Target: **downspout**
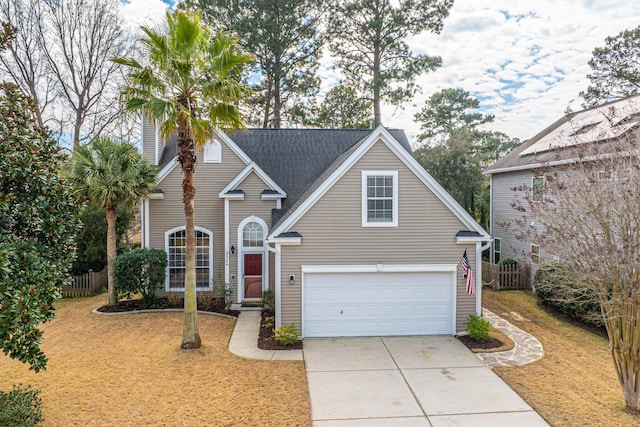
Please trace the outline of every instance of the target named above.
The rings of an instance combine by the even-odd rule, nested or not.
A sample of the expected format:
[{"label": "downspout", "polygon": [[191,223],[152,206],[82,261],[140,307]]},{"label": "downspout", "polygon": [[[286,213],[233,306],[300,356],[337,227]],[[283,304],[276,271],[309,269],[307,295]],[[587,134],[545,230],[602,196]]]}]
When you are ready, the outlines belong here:
[{"label": "downspout", "polygon": [[150,234],[149,228],[150,230],[149,211],[149,199],[144,199],[143,201],[144,215],[143,213],[144,219],[144,227],[143,229],[144,237],[143,241],[144,247],[148,249],[150,246],[150,238],[149,234]]},{"label": "downspout", "polygon": [[275,298],[275,329],[279,329],[281,326],[281,244],[276,243],[275,252],[275,282],[274,286]]},{"label": "downspout", "polygon": [[146,199],[142,198],[140,199],[139,212],[140,218],[141,246],[143,249],[146,248],[145,241],[145,217],[144,212],[145,200]]},{"label": "downspout", "polygon": [[482,247],[480,242],[476,244],[476,269],[477,273],[476,276],[477,280],[476,285],[476,315],[481,317],[482,313],[482,252],[487,249],[491,247],[491,240]]},{"label": "downspout", "polygon": [[[490,206],[489,227],[489,233],[492,237],[493,235],[493,202],[494,198],[493,191],[493,174],[491,174],[490,177]],[[494,255],[493,251],[491,251],[490,256],[490,261],[491,263],[495,263]]]},{"label": "downspout", "polygon": [[229,224],[229,214],[230,208],[229,203],[230,203],[228,198],[224,198],[224,230],[225,264],[225,271],[224,276],[225,284],[229,284],[230,279],[229,246],[230,241]]}]

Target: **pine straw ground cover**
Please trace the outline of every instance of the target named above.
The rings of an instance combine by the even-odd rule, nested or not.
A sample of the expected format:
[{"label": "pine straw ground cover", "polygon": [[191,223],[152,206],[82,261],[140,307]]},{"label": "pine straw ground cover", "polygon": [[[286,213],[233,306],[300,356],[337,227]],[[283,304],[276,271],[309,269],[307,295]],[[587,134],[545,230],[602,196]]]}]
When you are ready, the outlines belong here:
[{"label": "pine straw ground cover", "polygon": [[537,306],[536,298],[521,291],[483,291],[483,305],[520,328],[532,334],[541,341],[546,355],[541,360],[525,366],[497,368],[493,370],[553,426],[625,426],[640,425],[640,416],[625,412],[623,395],[613,368],[607,340],[590,332],[557,319]]},{"label": "pine straw ground cover", "polygon": [[16,383],[30,384],[41,391],[44,408],[45,426],[237,426],[244,425],[279,426],[310,426],[310,409],[304,363],[299,361],[260,361],[241,358],[228,352],[227,347],[235,319],[203,314],[198,317],[203,346],[199,350],[181,351],[182,313],[152,313],[104,316],[90,313],[93,308],[103,305],[106,297],[102,295],[92,298],[60,301],[57,305],[57,318],[43,327],[45,334],[43,348],[50,361],[46,371],[35,374],[24,365],[5,356],[0,356],[0,387],[7,391]]}]

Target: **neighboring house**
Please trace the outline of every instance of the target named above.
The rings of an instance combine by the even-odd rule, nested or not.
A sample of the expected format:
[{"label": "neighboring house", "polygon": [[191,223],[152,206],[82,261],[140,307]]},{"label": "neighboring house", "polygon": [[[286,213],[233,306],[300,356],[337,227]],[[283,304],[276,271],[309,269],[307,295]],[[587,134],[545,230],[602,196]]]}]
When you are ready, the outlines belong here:
[{"label": "neighboring house", "polygon": [[[532,274],[540,263],[558,260],[558,255],[548,253],[534,242],[522,241],[517,238],[518,229],[512,226],[516,220],[523,218],[523,213],[513,208],[516,202],[524,202],[525,197],[530,197],[533,202],[544,199],[545,181],[550,173],[566,173],[567,167],[578,159],[588,160],[588,148],[596,147],[600,153],[606,153],[616,149],[616,142],[631,133],[635,134],[640,126],[640,95],[632,96],[594,108],[567,114],[496,162],[485,172],[491,178],[491,197],[490,230],[493,240],[490,258],[493,263],[497,263],[500,259],[511,258],[527,263],[532,263]],[[597,170],[595,174],[598,180],[612,180],[611,170]],[[543,231],[536,218],[529,218],[526,225],[533,224],[539,231]]]},{"label": "neighboring house", "polygon": [[[491,238],[416,162],[403,132],[381,128],[373,130],[259,129],[216,134],[198,155],[198,163],[194,178],[196,188],[195,213],[197,240],[197,290],[210,292],[214,286],[231,285],[233,303],[259,302],[263,290],[273,289],[276,299],[276,327],[294,323],[304,337],[446,334],[463,333],[468,315],[481,313],[481,289],[473,296],[467,294],[460,260],[466,249],[475,276],[480,274],[479,259],[482,244]],[[184,220],[180,165],[175,161],[176,142],[163,143],[150,123],[143,123],[143,153],[160,168],[156,192],[142,203],[143,246],[167,250],[169,262],[164,292],[182,292],[184,276]]]}]

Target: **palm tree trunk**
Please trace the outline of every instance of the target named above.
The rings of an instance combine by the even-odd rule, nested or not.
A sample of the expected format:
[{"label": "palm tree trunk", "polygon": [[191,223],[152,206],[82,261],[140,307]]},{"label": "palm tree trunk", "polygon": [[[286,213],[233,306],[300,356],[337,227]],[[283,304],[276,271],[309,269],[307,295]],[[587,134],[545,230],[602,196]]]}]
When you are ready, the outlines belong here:
[{"label": "palm tree trunk", "polygon": [[183,171],[183,199],[185,215],[185,230],[186,238],[185,259],[186,267],[185,282],[183,336],[181,345],[181,349],[195,349],[201,347],[201,341],[198,330],[197,317],[197,308],[195,262],[195,230],[194,207],[195,189],[193,185],[193,174],[196,162],[194,142],[191,132],[187,129],[180,137],[179,145],[180,151],[179,158]]},{"label": "palm tree trunk", "polygon": [[110,207],[106,209],[107,231],[107,260],[108,282],[108,306],[114,306],[118,303],[114,277],[114,264],[117,254],[116,249],[117,245],[116,228],[116,207]]}]

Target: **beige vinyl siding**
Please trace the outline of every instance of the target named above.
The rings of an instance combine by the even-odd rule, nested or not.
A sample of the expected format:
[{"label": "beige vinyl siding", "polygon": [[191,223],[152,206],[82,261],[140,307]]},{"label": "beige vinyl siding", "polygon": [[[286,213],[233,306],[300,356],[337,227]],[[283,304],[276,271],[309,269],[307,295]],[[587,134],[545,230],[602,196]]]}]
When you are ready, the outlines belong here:
[{"label": "beige vinyl siding", "polygon": [[[301,265],[368,264],[457,264],[466,248],[471,264],[475,266],[475,246],[456,245],[456,232],[467,229],[456,217],[382,142],[377,142],[307,213],[289,230],[299,232],[302,236],[302,244],[298,246],[282,246],[282,324],[301,324]],[[398,227],[362,227],[361,199],[362,195],[362,174],[363,170],[398,171]],[[461,269],[458,269],[457,294],[457,331],[462,331],[468,315],[475,312],[475,297],[467,295]],[[290,284],[288,276],[296,274],[296,281]]]},{"label": "beige vinyl siding", "polygon": [[[270,227],[271,225],[271,210],[277,207],[277,202],[274,200],[261,200],[261,194],[264,190],[269,188],[259,176],[252,172],[235,188],[244,191],[244,200],[230,200],[229,225],[230,238],[229,245],[234,245],[237,249],[236,256],[230,256],[230,274],[236,275],[236,279],[230,279],[230,284],[233,291],[233,301],[239,296],[237,287],[240,272],[238,270],[238,260],[240,255],[240,242],[238,242],[238,228],[240,223],[249,216],[256,216],[260,218]],[[270,277],[273,273],[270,264],[269,269]],[[264,230],[266,236],[270,229]],[[274,253],[267,256],[273,257]],[[269,285],[273,284],[272,278]]]},{"label": "beige vinyl siding", "polygon": [[144,157],[154,165],[157,165],[156,160],[156,149],[155,145],[156,141],[156,132],[155,125],[153,120],[143,116],[142,123],[142,139],[143,153]]},{"label": "beige vinyl siding", "polygon": [[[195,224],[213,232],[214,237],[213,260],[213,277],[215,282],[224,281],[224,266],[225,258],[224,235],[224,200],[219,197],[219,193],[247,165],[223,142],[222,147],[222,163],[208,163],[198,162],[194,176],[194,181],[196,189],[195,202]],[[158,186],[164,193],[164,200],[149,200],[149,243],[151,248],[165,249],[165,232],[175,227],[184,226],[184,207],[182,199],[182,173],[179,164]],[[202,159],[202,151],[198,150],[198,158]]]}]

